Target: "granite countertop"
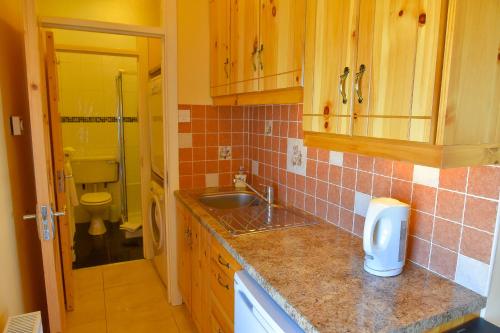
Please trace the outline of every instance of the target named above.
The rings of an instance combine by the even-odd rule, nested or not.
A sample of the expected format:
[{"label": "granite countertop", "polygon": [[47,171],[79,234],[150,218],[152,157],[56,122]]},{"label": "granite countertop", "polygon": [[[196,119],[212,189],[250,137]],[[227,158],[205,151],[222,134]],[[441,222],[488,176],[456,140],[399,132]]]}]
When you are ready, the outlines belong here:
[{"label": "granite countertop", "polygon": [[241,265],[299,325],[307,332],[422,332],[470,313],[477,312],[486,306],[486,298],[409,262],[401,275],[389,278],[376,277],[365,272],[363,268],[364,256],[361,239],[327,222],[312,226],[278,230],[232,237],[195,199],[197,191],[181,191],[175,192],[176,196],[224,247],[228,250]]}]

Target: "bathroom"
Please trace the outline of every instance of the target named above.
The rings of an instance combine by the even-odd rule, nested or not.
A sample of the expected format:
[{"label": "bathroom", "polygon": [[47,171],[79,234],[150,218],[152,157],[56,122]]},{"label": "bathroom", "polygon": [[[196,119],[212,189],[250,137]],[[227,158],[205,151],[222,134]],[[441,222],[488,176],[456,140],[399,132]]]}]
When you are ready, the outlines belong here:
[{"label": "bathroom", "polygon": [[[156,53],[156,58],[160,59],[159,41],[140,37],[56,29],[52,29],[56,54],[58,90],[58,108],[60,116],[67,192],[67,207],[72,259],[74,269],[144,258],[143,221],[149,217],[146,208],[148,198],[147,187],[151,173],[141,171],[141,156],[149,154],[150,146],[149,132],[145,126],[149,126],[148,105],[152,104],[150,84],[160,71],[150,53]],[[161,102],[155,106],[161,108]]]}]

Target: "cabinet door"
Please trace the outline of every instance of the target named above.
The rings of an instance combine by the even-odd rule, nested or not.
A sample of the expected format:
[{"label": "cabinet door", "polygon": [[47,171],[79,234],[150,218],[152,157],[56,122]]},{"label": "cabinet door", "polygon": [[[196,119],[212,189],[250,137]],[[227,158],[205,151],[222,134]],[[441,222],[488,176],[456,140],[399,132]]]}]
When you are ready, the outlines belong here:
[{"label": "cabinet door", "polygon": [[353,135],[380,138],[430,142],[432,138],[433,115],[437,110],[439,82],[437,78],[442,31],[444,27],[445,1],[367,0],[360,0],[359,13],[359,40],[357,50],[357,61],[354,76],[354,114]]},{"label": "cabinet door", "polygon": [[259,29],[259,0],[231,0],[230,12],[231,22],[230,36],[231,42],[230,54],[231,68],[230,78],[231,82],[230,89],[230,93],[241,93],[258,91],[258,83],[259,69],[258,65]]},{"label": "cabinet door", "polygon": [[336,0],[313,0],[308,3],[308,8],[306,34],[310,39],[305,48],[313,48],[313,52],[307,51],[306,69],[313,72],[306,82],[303,126],[305,131],[322,132],[351,135],[351,113],[350,106],[351,88],[356,42],[356,1]]},{"label": "cabinet door", "polygon": [[305,20],[305,0],[261,0],[260,11],[260,42],[258,58],[260,74],[259,86],[259,90],[268,90],[293,87],[302,85],[302,69],[304,50]]},{"label": "cabinet door", "polygon": [[177,204],[177,257],[178,279],[178,285],[185,304],[189,311],[191,311],[191,243],[190,230],[191,218],[189,213],[179,204]]},{"label": "cabinet door", "polygon": [[229,90],[230,72],[231,69],[230,60],[230,4],[231,0],[210,0],[210,50],[211,82],[211,92],[212,96],[218,96],[227,94]]},{"label": "cabinet door", "polygon": [[196,220],[191,225],[191,273],[191,288],[192,318],[199,331],[202,331],[202,293],[202,263],[203,257],[201,245],[201,240],[200,225]]}]

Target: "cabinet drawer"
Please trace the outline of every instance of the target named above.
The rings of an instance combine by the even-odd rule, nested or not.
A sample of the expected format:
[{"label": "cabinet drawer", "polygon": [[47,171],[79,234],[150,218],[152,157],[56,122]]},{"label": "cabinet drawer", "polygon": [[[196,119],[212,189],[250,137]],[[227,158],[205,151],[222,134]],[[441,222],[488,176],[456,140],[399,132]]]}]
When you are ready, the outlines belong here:
[{"label": "cabinet drawer", "polygon": [[212,302],[210,314],[210,332],[215,333],[233,333],[234,329],[234,324],[229,319],[226,314],[221,311],[221,307],[217,301],[218,300],[213,300]]},{"label": "cabinet drawer", "polygon": [[211,239],[211,257],[215,264],[228,276],[232,278],[235,272],[241,269],[241,267],[238,263],[223,247],[216,239]]},{"label": "cabinet drawer", "polygon": [[211,264],[210,289],[212,293],[212,298],[215,298],[221,307],[221,310],[229,317],[231,321],[234,321],[234,282],[233,278],[234,274],[230,277],[222,271],[216,263],[212,261]]}]

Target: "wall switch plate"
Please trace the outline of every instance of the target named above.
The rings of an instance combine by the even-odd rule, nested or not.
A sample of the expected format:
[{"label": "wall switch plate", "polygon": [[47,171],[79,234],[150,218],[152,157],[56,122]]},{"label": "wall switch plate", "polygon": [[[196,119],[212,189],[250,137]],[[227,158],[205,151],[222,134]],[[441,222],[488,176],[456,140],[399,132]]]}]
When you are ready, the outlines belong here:
[{"label": "wall switch plate", "polygon": [[23,128],[23,119],[17,116],[11,116],[10,119],[11,130],[11,134],[15,136],[21,136],[24,129]]}]

